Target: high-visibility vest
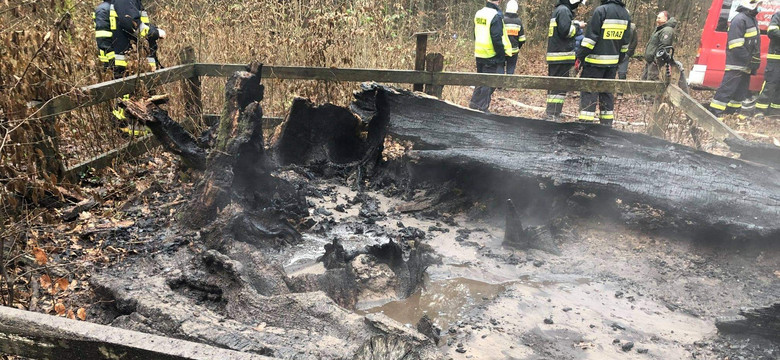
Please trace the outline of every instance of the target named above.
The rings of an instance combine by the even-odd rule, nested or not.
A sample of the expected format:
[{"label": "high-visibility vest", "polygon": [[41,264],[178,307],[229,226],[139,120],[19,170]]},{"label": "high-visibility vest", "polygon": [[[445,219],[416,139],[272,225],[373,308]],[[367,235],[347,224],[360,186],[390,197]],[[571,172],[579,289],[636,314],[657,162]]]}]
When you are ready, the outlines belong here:
[{"label": "high-visibility vest", "polygon": [[[475,57],[482,58],[493,58],[497,54],[493,46],[490,30],[490,25],[494,17],[498,15],[498,11],[492,8],[486,7],[477,12],[474,19],[475,27]],[[503,33],[502,40],[504,47],[503,51],[508,57],[512,52],[511,44],[510,44],[506,27],[502,22]]]}]

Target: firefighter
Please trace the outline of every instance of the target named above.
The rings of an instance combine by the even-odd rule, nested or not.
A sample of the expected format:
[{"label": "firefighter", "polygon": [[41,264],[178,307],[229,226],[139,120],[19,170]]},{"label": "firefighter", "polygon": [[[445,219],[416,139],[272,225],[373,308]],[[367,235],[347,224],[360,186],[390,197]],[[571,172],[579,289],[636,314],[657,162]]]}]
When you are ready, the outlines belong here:
[{"label": "firefighter", "polygon": [[[120,78],[126,76],[127,66],[127,56],[133,42],[137,45],[139,37],[145,39],[149,42],[149,52],[146,59],[152,70],[156,70],[159,65],[156,55],[157,47],[157,40],[165,38],[166,34],[164,30],[158,28],[150,23],[148,14],[140,0],[111,0],[111,23],[114,28],[113,35],[112,50],[114,54],[113,68],[114,78]],[[119,124],[122,132],[132,135],[143,135],[145,130],[136,130],[127,120],[122,107],[115,107],[112,113]],[[129,95],[124,95],[123,99],[129,99]]]},{"label": "firefighter", "polygon": [[737,9],[738,14],[732,19],[728,31],[725,73],[722,81],[709,106],[709,110],[718,118],[725,114],[732,114],[742,110],[750,112],[752,110],[749,103],[743,109],[743,102],[748,96],[750,76],[755,74],[760,65],[760,36],[758,24],[756,17],[760,0],[742,0]]},{"label": "firefighter", "polygon": [[767,56],[767,63],[764,74],[764,84],[755,106],[759,112],[756,116],[761,117],[765,115],[775,115],[780,113],[780,11],[777,11],[772,17],[767,30],[767,34],[770,40],[769,50]]},{"label": "firefighter", "polygon": [[[630,16],[622,0],[601,0],[601,5],[596,8],[585,31],[585,36],[577,53],[577,58],[582,69],[581,78],[616,79],[618,65],[625,57],[628,51],[630,40]],[[603,93],[583,92],[581,96],[579,120],[585,122],[596,122],[596,107],[598,103],[600,112],[598,118],[601,124],[611,126],[615,118],[614,113],[614,97],[612,93]]]},{"label": "firefighter", "polygon": [[145,9],[140,0],[112,0],[111,4],[115,10],[117,29],[114,33],[113,50],[115,53],[114,71],[115,77],[121,77],[125,75],[127,64],[127,54],[133,43],[137,43],[139,38],[145,38],[149,43],[150,51],[147,57],[147,61],[152,69],[156,70],[158,66],[156,55],[157,47],[157,40],[165,38],[166,34],[164,30],[158,28],[154,25],[150,23],[148,14]]},{"label": "firefighter", "polygon": [[114,58],[114,53],[112,49],[112,43],[113,31],[116,30],[116,22],[110,20],[115,19],[116,18],[111,16],[112,12],[112,8],[110,0],[104,0],[96,7],[93,16],[93,20],[95,31],[95,36],[98,52],[98,58],[104,69],[108,69]]},{"label": "firefighter", "polygon": [[[478,73],[488,73],[499,74],[503,73],[504,65],[507,58],[512,56],[512,50],[504,22],[499,6],[500,0],[487,0],[485,7],[477,12],[474,19],[475,29],[475,54]],[[469,108],[487,112],[490,104],[491,98],[495,88],[484,86],[477,86],[474,91],[469,104]]]},{"label": "firefighter", "polygon": [[[574,65],[576,60],[576,42],[575,37],[584,25],[573,20],[573,11],[586,2],[581,0],[558,0],[558,3],[552,13],[548,30],[548,43],[546,56],[546,60],[548,64],[548,75],[555,77],[569,77],[571,69]],[[555,121],[559,121],[567,91],[554,90],[548,91],[546,114],[548,120]]]},{"label": "firefighter", "polygon": [[515,73],[518,56],[520,50],[526,41],[525,30],[521,21],[517,13],[518,9],[518,4],[516,0],[509,0],[506,6],[504,21],[510,43],[512,47],[512,56],[506,59],[506,74],[513,74]]},{"label": "firefighter", "polygon": [[674,18],[669,18],[668,11],[662,11],[657,14],[656,21],[656,30],[651,36],[646,46],[644,57],[646,62],[641,79],[646,80],[655,81],[659,80],[659,67],[655,60],[657,52],[661,49],[673,45],[675,34],[675,29],[678,21]]}]

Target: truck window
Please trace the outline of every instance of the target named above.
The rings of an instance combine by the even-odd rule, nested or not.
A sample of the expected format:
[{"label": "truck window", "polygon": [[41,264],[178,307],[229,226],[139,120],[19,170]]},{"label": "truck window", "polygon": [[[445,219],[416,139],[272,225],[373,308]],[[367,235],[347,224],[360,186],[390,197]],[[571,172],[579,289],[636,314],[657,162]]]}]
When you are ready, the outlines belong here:
[{"label": "truck window", "polygon": [[[732,0],[724,0],[720,10],[720,14],[717,26],[715,31],[722,32],[727,32],[729,23],[732,18]],[[736,4],[740,3],[737,0],[735,3]],[[733,13],[736,14],[735,9],[734,9]]]}]

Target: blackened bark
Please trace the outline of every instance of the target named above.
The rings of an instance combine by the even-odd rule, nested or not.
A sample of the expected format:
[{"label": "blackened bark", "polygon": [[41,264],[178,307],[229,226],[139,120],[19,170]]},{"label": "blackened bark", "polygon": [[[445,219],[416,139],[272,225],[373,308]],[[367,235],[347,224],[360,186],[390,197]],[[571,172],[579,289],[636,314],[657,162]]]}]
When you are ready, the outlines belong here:
[{"label": "blackened bark", "polygon": [[[554,217],[559,209],[555,204],[570,204],[572,198],[586,199],[589,204],[587,216],[616,214],[633,218],[642,212],[645,222],[660,228],[684,231],[706,240],[741,240],[760,239],[774,241],[780,239],[780,172],[770,168],[710,154],[640,134],[622,132],[601,126],[576,123],[557,123],[485,114],[407,92],[368,84],[352,106],[353,111],[370,120],[369,125],[386,124],[385,132],[397,138],[414,142],[415,176],[448,181],[455,179],[462,188],[490,193],[501,198],[516,198],[516,206],[527,214],[547,212]],[[369,126],[369,138],[374,135]]]}]

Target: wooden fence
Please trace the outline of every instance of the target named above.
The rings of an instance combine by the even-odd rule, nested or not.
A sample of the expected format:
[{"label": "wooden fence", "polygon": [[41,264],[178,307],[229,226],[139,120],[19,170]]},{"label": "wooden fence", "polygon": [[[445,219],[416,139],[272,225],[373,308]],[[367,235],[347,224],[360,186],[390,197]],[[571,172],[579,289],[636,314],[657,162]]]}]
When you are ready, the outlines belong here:
[{"label": "wooden fence", "polygon": [[[658,97],[666,97],[699,125],[721,141],[729,137],[741,138],[738,134],[713,116],[694,99],[674,85],[658,82],[627,80],[610,80],[517,75],[508,75],[410,70],[332,68],[310,67],[275,66],[264,65],[262,71],[261,78],[292,80],[316,80],[340,82],[378,82],[412,84],[424,84],[432,95],[440,95],[442,86],[486,86],[504,88],[606,92],[652,95]],[[38,117],[48,117],[62,115],[76,109],[106,102],[136,91],[140,88],[152,89],[161,85],[178,81],[184,81],[187,116],[195,119],[210,115],[202,114],[201,92],[200,87],[201,77],[227,77],[236,71],[245,70],[246,64],[215,64],[190,62],[154,72],[131,76],[77,89],[45,102],[39,110]],[[137,156],[158,144],[152,136],[147,136],[66,169],[66,175],[71,178],[91,168],[104,168],[121,156]],[[188,60],[186,54],[182,60]]]},{"label": "wooden fence", "polygon": [[[418,60],[413,70],[321,68],[317,67],[263,66],[261,77],[267,79],[302,80],[316,80],[340,82],[377,82],[414,84],[414,88],[440,97],[443,86],[486,86],[504,88],[605,92],[653,95],[658,103],[667,101],[680,109],[698,125],[707,130],[717,139],[737,138],[741,140],[740,136],[713,116],[700,104],[677,86],[660,82],[574,78],[446,72],[442,71],[442,58],[440,54],[425,54],[424,42],[419,40],[423,33],[418,38]],[[138,355],[142,358],[153,355],[174,359],[195,358],[199,357],[175,351],[181,348],[191,348],[204,354],[218,354],[221,350],[175,340],[83,323],[76,325],[66,320],[4,308],[0,308],[0,333],[0,350],[8,354],[48,358],[61,358],[73,350],[93,351],[95,344],[101,344],[98,348]],[[182,53],[181,60],[182,64],[157,71],[79,88],[45,102],[38,110],[37,117],[48,118],[65,114],[73,110],[106,102],[137,91],[142,88],[151,89],[161,85],[179,81],[183,82],[186,116],[197,122],[217,117],[202,112],[201,77],[228,77],[235,72],[246,69],[245,64],[219,64],[195,63],[193,50],[189,48]],[[65,177],[73,178],[93,168],[105,168],[123,156],[136,156],[159,144],[150,134],[65,170]],[[25,332],[17,325],[21,321],[34,323],[47,331],[39,333]],[[235,357],[240,358],[260,358],[251,355]],[[89,358],[110,358],[98,354]],[[226,358],[220,354],[215,358]]]}]

